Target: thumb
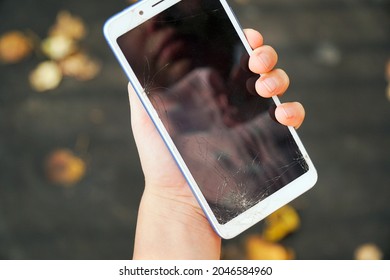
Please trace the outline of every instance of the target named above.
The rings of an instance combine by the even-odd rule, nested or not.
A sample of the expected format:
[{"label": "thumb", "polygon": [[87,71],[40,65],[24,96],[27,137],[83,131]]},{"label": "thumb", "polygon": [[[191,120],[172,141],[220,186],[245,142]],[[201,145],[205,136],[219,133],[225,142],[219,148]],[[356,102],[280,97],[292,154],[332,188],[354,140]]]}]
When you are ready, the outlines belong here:
[{"label": "thumb", "polygon": [[[157,129],[149,116],[133,87],[129,84],[128,89],[131,114],[131,123],[133,134],[139,155],[142,167],[145,177],[146,185],[173,185],[171,182],[173,178],[182,178],[181,174],[177,167]],[[185,179],[181,179],[182,182]]]},{"label": "thumb", "polygon": [[153,125],[151,120],[142,104],[135,91],[132,85],[129,82],[128,87],[128,93],[130,106],[131,118],[131,123],[134,135],[135,136],[140,133],[139,132],[141,127],[149,127]]}]

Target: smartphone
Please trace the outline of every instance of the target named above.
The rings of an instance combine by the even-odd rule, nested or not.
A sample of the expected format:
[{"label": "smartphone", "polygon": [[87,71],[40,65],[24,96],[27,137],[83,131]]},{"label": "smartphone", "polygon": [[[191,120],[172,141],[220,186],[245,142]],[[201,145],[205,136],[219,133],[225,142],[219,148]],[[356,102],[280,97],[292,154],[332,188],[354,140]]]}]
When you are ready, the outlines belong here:
[{"label": "smartphone", "polygon": [[238,235],[311,188],[317,180],[317,172],[295,130],[278,123],[274,116],[275,108],[280,102],[277,97],[266,99],[256,94],[253,82],[260,77],[248,69],[249,55],[252,51],[236,18],[226,0],[142,0],[109,19],[104,26],[105,37],[172,155],[213,228],[222,238],[229,239]]}]

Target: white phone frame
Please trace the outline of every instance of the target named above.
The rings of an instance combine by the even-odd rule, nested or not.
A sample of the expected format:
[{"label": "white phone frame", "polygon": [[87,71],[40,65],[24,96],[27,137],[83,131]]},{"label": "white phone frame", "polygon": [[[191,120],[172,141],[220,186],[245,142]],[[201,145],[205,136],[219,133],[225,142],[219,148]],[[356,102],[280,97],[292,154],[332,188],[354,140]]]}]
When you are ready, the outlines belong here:
[{"label": "white phone frame", "polygon": [[[229,239],[234,237],[251,227],[279,208],[296,198],[314,186],[317,180],[317,172],[294,128],[288,127],[309,167],[307,172],[248,210],[244,212],[227,223],[222,225],[218,222],[206,200],[188,168],[156,112],[135,74],[131,68],[117,43],[117,38],[168,8],[183,0],[144,0],[136,3],[109,19],[104,26],[104,34],[117,59],[128,77],[138,96],[178,165],[210,223],[219,236],[225,239]],[[247,51],[249,54],[252,50],[236,18],[226,0],[218,0],[224,8]],[[280,104],[278,97],[272,97],[276,105]]]}]

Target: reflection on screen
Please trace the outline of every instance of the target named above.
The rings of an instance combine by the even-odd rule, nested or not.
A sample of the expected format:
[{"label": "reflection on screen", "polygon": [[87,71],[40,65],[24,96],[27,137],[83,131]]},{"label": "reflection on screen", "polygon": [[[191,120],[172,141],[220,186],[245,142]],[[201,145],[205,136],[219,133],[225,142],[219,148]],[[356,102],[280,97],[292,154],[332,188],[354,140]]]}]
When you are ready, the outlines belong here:
[{"label": "reflection on screen", "polygon": [[307,171],[308,167],[288,129],[274,119],[275,106],[272,100],[259,97],[254,90],[254,82],[258,77],[247,69],[248,55],[222,7],[219,1],[203,0],[195,1],[182,1],[160,14],[120,37],[118,43],[150,99],[220,224],[224,224],[272,194]]}]

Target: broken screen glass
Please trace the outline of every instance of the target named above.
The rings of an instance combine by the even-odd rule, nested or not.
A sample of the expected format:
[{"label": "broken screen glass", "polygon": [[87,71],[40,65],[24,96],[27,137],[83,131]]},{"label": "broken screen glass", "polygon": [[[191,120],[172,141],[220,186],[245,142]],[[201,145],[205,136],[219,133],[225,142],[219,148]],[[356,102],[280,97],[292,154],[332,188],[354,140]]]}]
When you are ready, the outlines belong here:
[{"label": "broken screen glass", "polygon": [[118,40],[118,44],[143,87],[193,177],[210,206],[219,223],[224,224],[255,205],[295,179],[307,172],[308,166],[288,128],[278,123],[274,118],[275,104],[272,99],[261,98],[255,91],[254,84],[259,76],[250,72],[247,65],[249,56],[234,28],[219,1],[198,0],[194,1],[182,1],[121,36]]}]

